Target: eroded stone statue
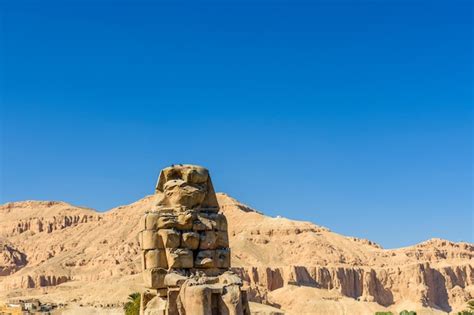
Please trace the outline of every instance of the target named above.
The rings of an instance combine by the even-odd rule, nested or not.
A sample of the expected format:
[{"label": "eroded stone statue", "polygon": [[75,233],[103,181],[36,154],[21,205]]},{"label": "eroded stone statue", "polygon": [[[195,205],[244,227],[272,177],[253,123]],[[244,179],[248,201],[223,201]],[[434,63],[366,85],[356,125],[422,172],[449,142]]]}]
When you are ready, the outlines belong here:
[{"label": "eroded stone statue", "polygon": [[230,271],[230,252],[226,217],[220,212],[215,193],[208,170],[200,166],[188,165],[174,165],[162,170],[156,188],[158,200],[156,207],[142,217],[140,224],[139,240],[142,251],[142,264],[144,281],[147,291],[142,294],[140,315],[250,315],[246,292],[242,288],[241,279]]}]

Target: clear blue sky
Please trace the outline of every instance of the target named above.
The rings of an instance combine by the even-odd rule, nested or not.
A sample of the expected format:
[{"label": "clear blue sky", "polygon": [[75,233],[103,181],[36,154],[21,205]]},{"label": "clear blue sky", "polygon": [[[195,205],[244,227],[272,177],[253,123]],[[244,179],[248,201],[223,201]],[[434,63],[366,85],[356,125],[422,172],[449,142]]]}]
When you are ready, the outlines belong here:
[{"label": "clear blue sky", "polygon": [[472,1],[262,1],[168,2],[152,1],[40,1],[12,1],[1,2],[1,99],[1,146],[0,203],[27,199],[60,200],[101,210],[132,202],[152,192],[160,169],[173,163],[197,163],[210,168],[216,190],[225,192],[267,214],[311,221],[343,234],[368,238],[388,247],[406,246],[434,237],[473,242],[473,124]]}]

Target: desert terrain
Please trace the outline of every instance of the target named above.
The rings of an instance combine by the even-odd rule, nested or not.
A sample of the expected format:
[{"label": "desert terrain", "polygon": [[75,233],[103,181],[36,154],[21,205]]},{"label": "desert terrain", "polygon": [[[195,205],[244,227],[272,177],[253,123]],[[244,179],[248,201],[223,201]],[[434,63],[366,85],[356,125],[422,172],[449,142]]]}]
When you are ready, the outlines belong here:
[{"label": "desert terrain", "polygon": [[[220,206],[228,221],[233,270],[241,276],[248,290],[254,314],[277,314],[277,309],[288,314],[371,314],[382,310],[400,311],[404,309],[416,310],[418,314],[444,314],[464,309],[467,301],[474,297],[474,245],[469,243],[456,243],[435,238],[410,247],[388,250],[371,241],[337,234],[324,227],[308,222],[268,217],[225,194],[219,192],[218,199]],[[154,205],[156,195],[145,197],[137,202],[102,212],[57,201],[34,201],[12,202],[0,206],[0,301],[24,297],[36,297],[43,301],[63,303],[99,314],[116,313],[130,293],[142,290],[139,251],[137,238],[139,218]]]}]

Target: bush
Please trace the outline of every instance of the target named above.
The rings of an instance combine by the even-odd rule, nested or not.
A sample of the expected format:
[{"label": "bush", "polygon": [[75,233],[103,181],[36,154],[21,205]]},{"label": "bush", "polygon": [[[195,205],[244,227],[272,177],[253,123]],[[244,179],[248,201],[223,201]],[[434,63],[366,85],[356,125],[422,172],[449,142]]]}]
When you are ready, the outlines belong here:
[{"label": "bush", "polygon": [[128,301],[124,306],[125,315],[139,315],[140,311],[140,303],[141,297],[140,293],[135,292],[135,293],[130,294],[128,297]]},{"label": "bush", "polygon": [[391,312],[376,312],[375,315],[395,315]]},{"label": "bush", "polygon": [[400,312],[400,315],[416,315],[416,312],[415,311],[411,311],[403,310],[404,311]]},{"label": "bush", "polygon": [[474,315],[474,313],[470,311],[466,310],[459,312],[456,314],[461,315]]}]

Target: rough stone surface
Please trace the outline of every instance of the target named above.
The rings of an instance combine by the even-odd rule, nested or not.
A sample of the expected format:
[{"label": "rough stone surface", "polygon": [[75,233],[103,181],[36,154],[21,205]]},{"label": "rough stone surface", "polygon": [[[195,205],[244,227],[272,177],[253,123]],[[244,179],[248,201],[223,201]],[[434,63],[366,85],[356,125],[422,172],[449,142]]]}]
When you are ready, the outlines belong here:
[{"label": "rough stone surface", "polygon": [[144,270],[143,275],[145,287],[153,289],[160,289],[165,288],[165,277],[167,274],[167,270],[162,268],[149,268]]},{"label": "rough stone surface", "polygon": [[[283,309],[289,314],[304,314],[317,307],[319,314],[373,314],[386,309],[399,312],[404,309],[419,310],[418,314],[439,314],[454,313],[465,308],[466,301],[474,297],[474,246],[470,243],[433,239],[419,244],[398,249],[384,249],[371,241],[340,235],[313,223],[266,216],[224,194],[217,194],[220,211],[226,216],[232,257],[232,270],[241,276],[250,301],[267,303]],[[0,205],[0,240],[9,247],[0,247],[0,270],[5,271],[0,277],[0,299],[35,296],[45,301],[101,306],[123,304],[131,292],[144,291],[137,232],[145,229],[143,214],[153,208],[161,198],[159,194],[104,212],[100,212],[55,201],[22,201]],[[194,268],[193,272],[204,272],[210,276],[222,274],[222,270]],[[272,308],[251,303],[252,311]]]},{"label": "rough stone surface", "polygon": [[[246,291],[242,289],[243,284],[239,277],[229,271],[230,265],[230,253],[226,219],[219,209],[208,171],[201,167],[189,165],[179,165],[164,169],[160,175],[156,190],[160,195],[156,206],[144,215],[139,226],[144,228],[139,234],[139,241],[144,259],[142,265],[145,287],[160,290],[156,292],[156,297],[141,304],[141,314],[159,314],[164,311],[169,315],[210,315],[214,314],[227,315],[245,315],[250,313]],[[166,253],[166,263],[162,258],[163,246]],[[166,296],[165,308],[161,298]]]},{"label": "rough stone surface", "polygon": [[182,240],[181,242],[183,247],[193,250],[199,248],[200,236],[198,233],[194,232],[183,232],[182,235]]}]

